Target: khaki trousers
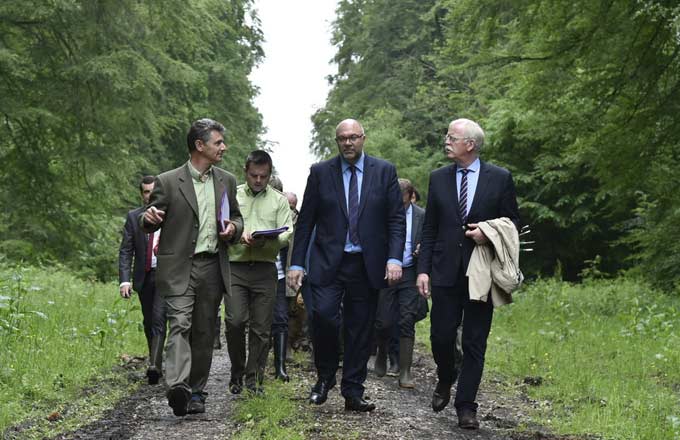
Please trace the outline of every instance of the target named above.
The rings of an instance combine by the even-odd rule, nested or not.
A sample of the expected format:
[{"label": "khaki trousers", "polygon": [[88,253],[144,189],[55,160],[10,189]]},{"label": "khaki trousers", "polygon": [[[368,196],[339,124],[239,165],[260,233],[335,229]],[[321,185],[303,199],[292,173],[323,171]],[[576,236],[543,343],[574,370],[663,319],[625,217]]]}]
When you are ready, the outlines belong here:
[{"label": "khaki trousers", "polygon": [[216,255],[208,258],[197,257],[193,258],[188,289],[183,295],[173,296],[165,296],[169,332],[166,349],[166,383],[170,388],[180,387],[194,394],[202,394],[208,378],[212,360],[214,332],[217,312],[224,289],[219,263],[219,257]]},{"label": "khaki trousers", "polygon": [[[231,286],[229,294],[225,294],[226,322],[226,332],[227,346],[231,362],[231,382],[236,382],[245,375],[245,385],[252,387],[262,383],[268,350],[273,313],[276,295],[277,271],[274,263],[263,262],[243,263],[233,261],[230,265],[231,271]],[[246,360],[246,325],[248,325],[248,355]]]}]

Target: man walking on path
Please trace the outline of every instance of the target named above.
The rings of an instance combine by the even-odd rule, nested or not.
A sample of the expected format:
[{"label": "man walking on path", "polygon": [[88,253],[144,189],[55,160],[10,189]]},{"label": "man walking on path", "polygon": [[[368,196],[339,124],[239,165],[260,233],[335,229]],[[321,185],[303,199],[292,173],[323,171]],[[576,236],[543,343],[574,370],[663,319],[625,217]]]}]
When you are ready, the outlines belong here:
[{"label": "man walking on path", "polygon": [[[399,332],[399,386],[403,388],[415,388],[415,382],[411,374],[411,370],[415,333],[416,318],[419,314],[420,298],[416,285],[416,265],[421,241],[425,210],[412,203],[413,186],[408,179],[399,179],[399,184],[406,216],[405,246],[402,261],[402,278],[399,283],[381,290],[379,294],[378,307],[376,322],[377,342],[377,353],[374,369],[377,376],[382,377],[387,373],[388,344],[394,325],[398,326]],[[393,322],[396,315],[398,322]]]},{"label": "man walking on path", "polygon": [[355,120],[349,119],[341,122],[336,129],[336,140],[340,155],[311,166],[296,230],[291,263],[287,277],[288,284],[294,289],[299,289],[303,280],[305,257],[312,232],[316,226],[316,237],[311,249],[309,276],[313,306],[313,343],[318,380],[310,392],[309,403],[320,405],[327,401],[328,391],[336,385],[336,372],[339,366],[339,340],[341,300],[344,337],[344,354],[341,390],[347,410],[363,412],[375,410],[375,405],[364,400],[363,394],[376,308],[378,290],[399,280],[402,274],[401,261],[403,254],[406,223],[395,167],[391,163],[363,154],[363,146],[365,138],[363,127]]},{"label": "man walking on path", "polygon": [[143,317],[143,326],[149,353],[149,366],[146,373],[149,384],[157,384],[162,376],[162,356],[166,334],[166,312],[165,301],[161,298],[156,286],[155,280],[157,260],[154,250],[160,235],[160,231],[146,235],[137,221],[148,203],[154,187],[154,176],[144,176],[140,184],[140,190],[144,206],[128,211],[119,252],[119,289],[121,297],[130,298],[132,289],[138,293]]},{"label": "man walking on path", "polygon": [[228,245],[241,237],[243,222],[236,197],[236,181],[233,175],[215,166],[221,160],[226,148],[223,125],[211,119],[200,119],[193,123],[186,138],[191,159],[182,166],[159,175],[156,179],[149,206],[139,220],[148,233],[162,227],[163,231],[158,247],[157,289],[166,301],[169,330],[167,349],[166,379],[168,403],[176,416],[205,412],[205,395],[203,391],[209,375],[217,311],[223,292],[229,292],[230,282]]},{"label": "man walking on path", "polygon": [[419,259],[417,285],[422,296],[430,297],[429,284],[432,284],[431,341],[433,356],[437,366],[438,381],[432,397],[432,407],[435,412],[443,411],[450,399],[451,387],[458,375],[455,364],[455,343],[457,331],[464,313],[462,336],[463,360],[454,402],[460,428],[478,429],[476,397],[481,379],[488,336],[491,326],[493,307],[492,302],[470,301],[466,272],[475,245],[489,242],[476,223],[507,216],[517,227],[520,221],[514,183],[510,171],[479,160],[479,154],[484,142],[484,133],[478,124],[468,119],[458,119],[451,122],[445,140],[446,155],[455,163],[433,171],[430,178],[421,252]]},{"label": "man walking on path", "polygon": [[[231,269],[231,290],[225,294],[227,346],[232,365],[229,390],[236,395],[242,391],[244,374],[246,388],[253,393],[262,393],[262,385],[270,338],[273,312],[276,297],[277,277],[276,260],[280,250],[287,245],[293,230],[292,216],[287,199],[282,193],[268,185],[273,167],[271,156],[263,150],[254,150],[248,156],[244,167],[246,183],[238,186],[237,199],[243,213],[244,223],[244,232],[239,244],[230,247],[229,254]],[[257,231],[273,230],[287,226],[286,231],[276,235],[253,235]],[[248,330],[248,351],[246,359],[246,326]]]}]

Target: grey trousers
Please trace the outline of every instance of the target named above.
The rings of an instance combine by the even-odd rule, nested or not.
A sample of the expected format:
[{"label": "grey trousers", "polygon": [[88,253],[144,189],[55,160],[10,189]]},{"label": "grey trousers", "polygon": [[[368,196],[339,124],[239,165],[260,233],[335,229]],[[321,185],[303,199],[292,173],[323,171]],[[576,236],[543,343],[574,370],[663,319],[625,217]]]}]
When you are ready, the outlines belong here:
[{"label": "grey trousers", "polygon": [[208,379],[212,358],[216,315],[224,289],[219,263],[219,256],[209,258],[193,258],[189,284],[186,293],[176,296],[165,296],[169,332],[166,349],[166,382],[169,387],[180,387],[194,394],[203,395],[203,391]]},{"label": "grey trousers", "polygon": [[[227,346],[231,362],[231,381],[235,382],[245,375],[245,385],[251,387],[262,383],[268,350],[273,313],[273,308],[275,303],[277,282],[277,271],[274,263],[263,262],[243,263],[233,261],[230,265],[231,271],[231,286],[229,294],[225,294],[226,318],[226,332]],[[246,359],[246,324],[248,328],[248,354]]]}]

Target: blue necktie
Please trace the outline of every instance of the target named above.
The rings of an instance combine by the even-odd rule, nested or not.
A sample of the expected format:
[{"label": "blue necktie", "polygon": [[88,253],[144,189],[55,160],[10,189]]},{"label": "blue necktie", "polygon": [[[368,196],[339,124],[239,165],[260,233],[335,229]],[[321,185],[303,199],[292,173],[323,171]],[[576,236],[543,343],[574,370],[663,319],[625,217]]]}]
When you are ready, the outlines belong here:
[{"label": "blue necktie", "polygon": [[359,244],[358,224],[359,206],[358,187],[356,171],[356,167],[352,164],[349,168],[351,173],[349,184],[348,205],[349,227],[349,237],[352,244],[357,245]]}]

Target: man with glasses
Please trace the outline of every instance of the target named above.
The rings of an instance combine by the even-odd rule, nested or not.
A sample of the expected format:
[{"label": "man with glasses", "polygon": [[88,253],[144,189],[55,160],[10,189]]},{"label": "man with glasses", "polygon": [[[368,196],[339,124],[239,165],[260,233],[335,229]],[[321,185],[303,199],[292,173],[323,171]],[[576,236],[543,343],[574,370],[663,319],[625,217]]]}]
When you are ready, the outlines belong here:
[{"label": "man with glasses", "polygon": [[[484,142],[484,132],[476,122],[466,119],[457,119],[450,123],[445,140],[445,153],[453,164],[433,171],[430,176],[428,197],[418,269],[417,285],[421,295],[432,298],[431,323],[431,345],[439,379],[431,399],[434,412],[442,411],[450,401],[451,388],[458,375],[458,384],[454,403],[460,428],[477,429],[479,425],[476,415],[478,405],[475,401],[482,375],[488,334],[491,326],[493,307],[492,302],[470,301],[466,272],[475,245],[489,242],[478,226],[478,222],[507,217],[518,227],[520,221],[513,180],[509,170],[480,161],[479,154]],[[456,334],[464,313],[462,334],[463,360],[460,375],[455,364]]]},{"label": "man with glasses", "polygon": [[[341,388],[346,410],[361,412],[373,411],[376,406],[363,398],[369,352],[379,289],[400,280],[406,225],[403,205],[394,164],[363,154],[365,137],[363,128],[358,121],[350,119],[341,122],[336,129],[336,140],[340,155],[311,167],[295,232],[291,263],[287,277],[288,284],[294,289],[300,289],[305,269],[309,270],[309,278],[313,307],[313,343],[318,379],[310,392],[309,403],[320,405],[326,401],[329,390],[335,386],[339,359],[340,310],[342,301],[342,325],[344,333],[343,370]],[[312,245],[308,268],[303,266],[312,231],[316,226],[316,236]]]}]

